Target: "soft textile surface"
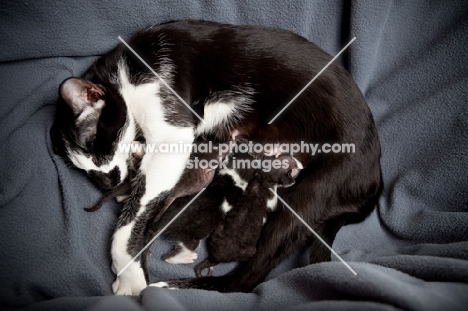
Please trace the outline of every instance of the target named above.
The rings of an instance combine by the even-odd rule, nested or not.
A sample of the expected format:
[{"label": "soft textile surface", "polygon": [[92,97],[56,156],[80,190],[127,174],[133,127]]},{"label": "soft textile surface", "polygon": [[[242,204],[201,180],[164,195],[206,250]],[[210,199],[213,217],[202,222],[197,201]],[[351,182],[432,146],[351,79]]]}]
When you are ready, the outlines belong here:
[{"label": "soft textile surface", "polygon": [[[409,1],[403,2],[379,1],[244,1],[147,1],[143,3],[99,1],[46,1],[0,3],[0,127],[1,154],[0,205],[0,304],[2,308],[25,307],[29,310],[92,310],[285,309],[412,309],[416,310],[463,309],[468,305],[468,134],[468,53],[466,46],[468,35],[468,11],[465,1]],[[117,36],[128,37],[130,33],[144,26],[169,20],[185,18],[203,19],[239,24],[257,24],[289,29],[306,37],[334,55],[354,36],[358,38],[340,60],[348,68],[364,94],[373,113],[380,133],[383,152],[382,162],[385,190],[377,209],[362,223],[340,229],[333,247],[358,272],[356,277],[335,257],[333,262],[307,266],[305,251],[292,256],[269,276],[268,280],[249,294],[148,288],[138,297],[112,297],[111,287],[114,277],[110,269],[110,241],[119,207],[114,201],[109,203],[92,215],[82,210],[100,199],[101,192],[79,171],[66,165],[64,161],[52,153],[49,131],[53,121],[59,82],[72,75],[80,75],[91,62],[118,43]],[[192,266],[171,266],[158,258],[170,246],[159,240],[152,248],[149,264],[151,281],[192,276]],[[218,273],[226,272],[232,265],[217,268]]]}]

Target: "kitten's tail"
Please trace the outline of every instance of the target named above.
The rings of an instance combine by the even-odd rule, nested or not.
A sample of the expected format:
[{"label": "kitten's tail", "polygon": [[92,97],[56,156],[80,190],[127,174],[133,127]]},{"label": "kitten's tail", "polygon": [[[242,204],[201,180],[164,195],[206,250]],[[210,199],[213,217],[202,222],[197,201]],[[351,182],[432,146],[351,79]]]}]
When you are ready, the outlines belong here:
[{"label": "kitten's tail", "polygon": [[103,204],[109,200],[118,196],[124,195],[128,194],[131,188],[131,183],[127,182],[125,182],[120,185],[109,191],[93,206],[89,208],[84,208],[85,211],[89,212],[93,212],[101,208]]},{"label": "kitten's tail", "polygon": [[208,258],[198,264],[194,269],[196,276],[199,277],[203,276],[202,273],[203,270],[207,268],[209,268],[209,270],[207,274],[208,277],[211,277],[213,272],[213,267],[214,265],[210,262]]}]

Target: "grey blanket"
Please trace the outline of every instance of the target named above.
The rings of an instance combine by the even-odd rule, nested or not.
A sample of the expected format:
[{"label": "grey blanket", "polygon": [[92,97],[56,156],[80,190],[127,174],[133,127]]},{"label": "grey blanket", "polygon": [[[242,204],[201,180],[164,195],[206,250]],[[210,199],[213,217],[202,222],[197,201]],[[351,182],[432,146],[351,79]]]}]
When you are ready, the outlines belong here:
[{"label": "grey blanket", "polygon": [[[468,7],[465,1],[213,1],[148,1],[136,3],[125,1],[44,1],[0,3],[0,143],[0,305],[2,309],[23,307],[29,310],[163,310],[332,309],[410,309],[414,310],[465,309],[468,305],[468,53]],[[383,153],[382,161],[385,190],[376,209],[363,223],[346,226],[339,231],[333,247],[357,272],[356,277],[335,257],[332,262],[308,265],[305,250],[290,257],[251,293],[224,294],[198,290],[172,290],[148,288],[138,297],[117,297],[112,295],[111,286],[114,276],[110,268],[110,240],[120,206],[112,201],[93,214],[82,211],[97,201],[102,194],[80,171],[69,166],[52,152],[49,133],[55,113],[58,84],[70,75],[80,75],[94,60],[118,43],[117,36],[128,37],[131,32],[148,25],[186,17],[238,24],[256,24],[289,29],[304,36],[334,55],[355,35],[356,40],[339,60],[348,68],[364,94],[373,113],[381,138]],[[170,246],[159,239],[152,247],[149,263],[151,281],[193,276],[192,266],[173,266],[158,259]],[[217,268],[217,273],[226,273],[232,265]]]}]

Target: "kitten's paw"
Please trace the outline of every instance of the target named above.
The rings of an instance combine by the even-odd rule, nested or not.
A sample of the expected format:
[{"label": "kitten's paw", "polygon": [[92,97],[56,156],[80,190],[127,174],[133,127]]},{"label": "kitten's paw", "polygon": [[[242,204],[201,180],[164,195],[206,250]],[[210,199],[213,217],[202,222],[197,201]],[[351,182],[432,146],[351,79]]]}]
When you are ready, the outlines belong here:
[{"label": "kitten's paw", "polygon": [[264,155],[268,157],[273,156],[276,158],[283,154],[282,153],[281,149],[280,149],[278,144],[275,144],[271,150],[265,151]]},{"label": "kitten's paw", "polygon": [[161,259],[169,263],[174,264],[187,264],[192,263],[198,258],[198,254],[195,252],[189,249],[181,242],[179,242],[171,251],[165,254],[161,257]]},{"label": "kitten's paw", "polygon": [[169,263],[174,264],[189,264],[194,262],[198,258],[198,254],[187,249],[186,249],[171,257],[165,258],[164,260]]},{"label": "kitten's paw", "polygon": [[112,285],[113,292],[117,295],[140,295],[141,291],[146,288],[147,285],[144,274],[143,269],[129,266],[126,270],[120,275],[116,277],[116,279]]}]

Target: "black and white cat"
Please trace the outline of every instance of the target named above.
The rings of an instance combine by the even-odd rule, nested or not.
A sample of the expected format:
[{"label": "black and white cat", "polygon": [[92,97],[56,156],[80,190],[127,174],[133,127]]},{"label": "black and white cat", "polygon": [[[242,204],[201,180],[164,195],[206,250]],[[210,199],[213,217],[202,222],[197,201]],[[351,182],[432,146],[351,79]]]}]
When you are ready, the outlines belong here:
[{"label": "black and white cat", "polygon": [[[142,29],[127,42],[181,97],[206,122],[201,122],[137,57],[122,44],[97,60],[81,78],[67,79],[60,87],[61,100],[52,134],[55,152],[68,157],[75,166],[86,171],[104,189],[111,189],[123,182],[128,172],[128,153],[118,151],[118,144],[130,144],[140,131],[148,144],[175,143],[191,143],[196,137],[210,137],[227,141],[233,132],[259,143],[354,143],[356,153],[344,154],[321,153],[314,156],[303,152],[295,155],[304,166],[293,187],[278,190],[279,195],[330,244],[342,225],[364,219],[374,207],[382,188],[379,140],[372,116],[361,93],[346,70],[336,62],[332,64],[271,124],[267,123],[332,59],[328,54],[304,38],[285,30],[251,26],[237,26],[190,20],[169,23]],[[225,276],[166,281],[167,286],[179,288],[203,288],[221,291],[250,291],[263,280],[272,269],[294,250],[309,245],[311,263],[330,260],[330,252],[289,211],[278,204],[278,208],[263,228],[257,247],[260,251]],[[131,196],[123,208],[113,238],[111,249],[113,271],[118,274],[143,247],[145,230],[160,202],[166,198],[181,176],[190,153],[167,154],[147,152],[142,159],[139,172],[132,187]],[[138,295],[147,285],[143,262],[139,258],[118,275],[112,287],[115,294]]]}]

